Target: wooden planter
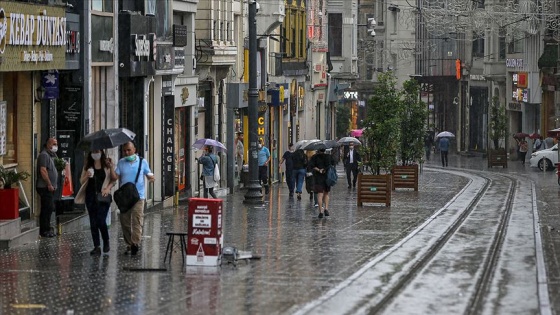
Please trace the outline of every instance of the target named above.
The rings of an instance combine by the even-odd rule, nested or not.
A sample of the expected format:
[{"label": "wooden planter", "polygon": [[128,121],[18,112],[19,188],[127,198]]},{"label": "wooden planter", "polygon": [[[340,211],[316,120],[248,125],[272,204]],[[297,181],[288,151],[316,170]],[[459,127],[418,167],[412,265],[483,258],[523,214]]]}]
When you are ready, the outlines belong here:
[{"label": "wooden planter", "polygon": [[365,203],[385,203],[386,206],[390,206],[391,202],[391,174],[379,175],[367,175],[360,173],[358,177],[357,205],[361,206]]},{"label": "wooden planter", "polygon": [[489,151],[487,156],[488,160],[488,167],[490,168],[496,166],[502,166],[503,168],[507,168],[507,153],[505,149],[493,149]]},{"label": "wooden planter", "polygon": [[391,172],[392,176],[392,190],[395,190],[397,188],[412,188],[416,191],[418,191],[418,179],[419,169],[418,165],[405,165],[403,166],[394,166]]},{"label": "wooden planter", "polygon": [[10,189],[0,189],[0,220],[13,220],[19,217],[19,188],[12,188]]}]

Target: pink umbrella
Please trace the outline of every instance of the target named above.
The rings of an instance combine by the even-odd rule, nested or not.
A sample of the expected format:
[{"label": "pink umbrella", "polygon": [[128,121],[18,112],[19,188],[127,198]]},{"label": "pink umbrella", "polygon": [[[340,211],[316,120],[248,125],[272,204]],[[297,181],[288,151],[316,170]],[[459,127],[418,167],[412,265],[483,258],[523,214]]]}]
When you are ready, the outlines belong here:
[{"label": "pink umbrella", "polygon": [[355,137],[361,137],[363,133],[363,129],[354,129],[356,130],[351,130],[350,135],[350,136]]}]

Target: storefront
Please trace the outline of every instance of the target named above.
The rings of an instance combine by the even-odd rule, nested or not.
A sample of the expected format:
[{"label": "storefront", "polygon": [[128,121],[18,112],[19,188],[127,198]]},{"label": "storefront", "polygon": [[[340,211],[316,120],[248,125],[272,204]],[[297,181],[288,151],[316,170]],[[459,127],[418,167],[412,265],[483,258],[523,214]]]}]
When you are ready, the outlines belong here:
[{"label": "storefront", "polygon": [[[153,120],[153,116],[148,114],[154,112],[154,82],[156,53],[155,44],[155,17],[140,15],[136,13],[121,11],[118,16],[119,22],[119,39],[118,43],[119,53],[119,111],[120,125],[129,129],[136,133],[135,142],[138,154],[148,159],[152,168],[155,166],[153,146],[154,142],[161,142],[160,138],[154,139],[152,131],[156,128]],[[149,185],[147,200],[154,200],[153,188],[159,185]],[[157,121],[157,128],[162,129],[161,121]]]},{"label": "storefront", "polygon": [[66,62],[68,46],[72,44],[69,35],[75,34],[70,31],[77,29],[77,25],[68,26],[65,9],[61,7],[32,5],[16,2],[0,1],[0,23],[7,26],[0,34],[0,164],[7,168],[14,168],[18,171],[26,171],[34,175],[30,180],[21,183],[20,199],[26,206],[19,211],[22,219],[29,219],[34,211],[38,211],[38,203],[34,203],[34,178],[36,177],[34,163],[36,157],[47,138],[57,136],[62,121],[58,115],[61,111],[56,109],[59,104],[60,89],[68,77],[60,71],[68,68]]}]

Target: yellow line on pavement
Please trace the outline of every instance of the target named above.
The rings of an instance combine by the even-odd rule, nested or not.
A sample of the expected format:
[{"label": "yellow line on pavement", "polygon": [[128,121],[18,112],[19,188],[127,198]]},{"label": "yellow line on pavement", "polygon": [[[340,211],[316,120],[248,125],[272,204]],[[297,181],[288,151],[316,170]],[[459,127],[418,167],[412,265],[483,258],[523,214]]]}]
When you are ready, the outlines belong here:
[{"label": "yellow line on pavement", "polygon": [[21,309],[45,309],[46,307],[46,305],[40,304],[12,304],[10,305],[14,308]]}]

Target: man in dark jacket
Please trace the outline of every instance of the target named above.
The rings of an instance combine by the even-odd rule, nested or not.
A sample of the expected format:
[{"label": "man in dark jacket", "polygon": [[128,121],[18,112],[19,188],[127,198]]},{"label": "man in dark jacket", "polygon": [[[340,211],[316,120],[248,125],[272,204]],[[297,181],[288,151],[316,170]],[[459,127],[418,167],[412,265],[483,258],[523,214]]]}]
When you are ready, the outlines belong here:
[{"label": "man in dark jacket", "polygon": [[344,166],[345,164],[348,186],[348,188],[356,187],[357,178],[359,169],[359,164],[361,161],[361,157],[359,153],[354,148],[354,144],[349,144],[349,148],[348,152],[345,156],[344,161]]},{"label": "man in dark jacket", "polygon": [[306,176],[307,157],[302,149],[299,149],[294,152],[292,159],[293,161],[293,174],[295,182],[297,198],[299,200],[301,200],[301,196],[303,184]]}]

